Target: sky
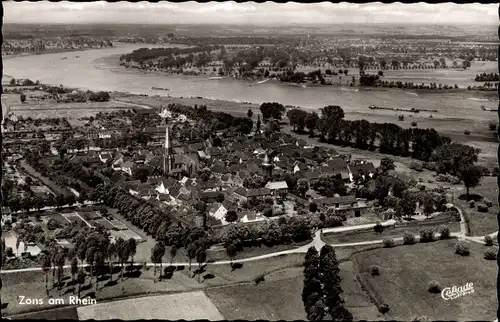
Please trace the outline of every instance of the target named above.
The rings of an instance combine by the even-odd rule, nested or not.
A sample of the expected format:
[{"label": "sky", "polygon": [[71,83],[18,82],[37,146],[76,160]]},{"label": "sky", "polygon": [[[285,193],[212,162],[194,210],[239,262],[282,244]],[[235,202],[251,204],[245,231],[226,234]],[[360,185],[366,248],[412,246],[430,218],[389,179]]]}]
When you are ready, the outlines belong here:
[{"label": "sky", "polygon": [[270,2],[262,3],[248,2],[238,3],[231,1],[221,2],[198,3],[193,1],[178,3],[172,3],[164,1],[158,3],[140,2],[136,3],[124,2],[109,3],[104,1],[84,3],[56,2],[9,2],[3,2],[4,10],[4,23],[57,23],[66,24],[109,23],[144,24],[191,24],[195,23],[206,24],[254,24],[259,25],[296,23],[309,24],[381,23],[455,24],[498,24],[498,4],[457,4],[453,3],[435,4],[420,3],[412,4],[393,3],[385,4],[378,2],[363,4],[325,2],[310,4],[289,2],[284,4]]}]

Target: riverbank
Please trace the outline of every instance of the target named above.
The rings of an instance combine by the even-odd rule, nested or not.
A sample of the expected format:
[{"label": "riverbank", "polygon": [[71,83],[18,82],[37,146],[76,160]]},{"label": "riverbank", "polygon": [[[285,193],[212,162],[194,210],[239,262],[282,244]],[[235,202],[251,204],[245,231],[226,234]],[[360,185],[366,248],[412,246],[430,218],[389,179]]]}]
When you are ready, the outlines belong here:
[{"label": "riverbank", "polygon": [[67,48],[56,48],[48,50],[41,52],[32,52],[22,53],[10,55],[6,55],[2,54],[2,59],[5,60],[15,58],[31,56],[36,56],[50,54],[64,53],[79,52],[93,50],[109,48],[117,48],[114,46],[110,47],[100,48],[77,48],[73,49]]}]

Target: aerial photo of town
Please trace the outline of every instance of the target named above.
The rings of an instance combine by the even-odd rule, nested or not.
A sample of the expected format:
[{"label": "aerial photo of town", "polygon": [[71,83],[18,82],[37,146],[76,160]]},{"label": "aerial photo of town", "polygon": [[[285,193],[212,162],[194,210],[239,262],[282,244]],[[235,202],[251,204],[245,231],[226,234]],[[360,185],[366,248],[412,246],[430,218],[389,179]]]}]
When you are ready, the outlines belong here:
[{"label": "aerial photo of town", "polygon": [[145,320],[178,320],[493,321],[497,318],[498,192],[498,4],[353,3],[120,2],[4,2],[2,61],[1,301],[1,319]]}]

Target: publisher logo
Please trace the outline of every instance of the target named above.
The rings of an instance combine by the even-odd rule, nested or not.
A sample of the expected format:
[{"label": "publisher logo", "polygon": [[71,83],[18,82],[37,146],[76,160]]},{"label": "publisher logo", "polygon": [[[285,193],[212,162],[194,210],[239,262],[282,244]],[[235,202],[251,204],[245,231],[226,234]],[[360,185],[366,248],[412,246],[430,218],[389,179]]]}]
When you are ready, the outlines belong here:
[{"label": "publisher logo", "polygon": [[470,294],[474,293],[473,283],[468,283],[463,286],[458,287],[456,286],[444,288],[441,293],[442,298],[445,300],[450,300],[454,299]]}]

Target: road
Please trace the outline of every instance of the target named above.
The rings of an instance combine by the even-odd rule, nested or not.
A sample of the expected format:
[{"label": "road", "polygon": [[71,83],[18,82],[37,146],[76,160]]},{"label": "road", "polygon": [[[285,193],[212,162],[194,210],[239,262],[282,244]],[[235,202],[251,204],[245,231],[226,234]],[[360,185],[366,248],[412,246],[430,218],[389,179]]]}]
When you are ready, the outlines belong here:
[{"label": "road", "polygon": [[[313,246],[318,250],[326,244],[321,238],[322,230],[315,231],[314,239],[308,244],[295,249],[286,250],[248,258],[240,259],[209,262],[203,264],[218,265],[228,265],[231,263],[241,263],[254,261],[291,254],[306,253],[309,248]],[[455,207],[459,212],[461,219],[460,232],[456,233],[450,233],[451,236],[463,240],[467,240],[472,242],[484,244],[484,236],[477,236],[473,237],[465,235],[466,227],[465,219],[461,210],[452,204],[448,204],[449,207]],[[323,233],[341,232],[358,230],[372,227],[376,224],[366,224],[362,225],[345,227],[339,227],[323,229]],[[334,248],[382,244],[384,240],[372,240],[370,241],[352,243],[332,244],[328,244]],[[4,270],[0,271],[1,274],[36,271],[41,271],[41,267],[36,267],[34,268],[30,268],[10,270]],[[188,266],[189,262],[173,262],[175,263],[165,262],[161,264],[167,266],[171,265],[180,266]],[[384,226],[388,226],[392,225],[397,221],[393,220],[390,220],[380,223]],[[149,268],[160,264],[146,263]],[[491,237],[497,236],[498,232],[499,231],[489,234]],[[394,241],[399,241],[404,238],[400,237],[394,239]],[[79,266],[84,267],[90,266],[88,264],[84,264]],[[415,235],[416,240],[419,241],[419,236]],[[144,263],[133,263],[141,266]],[[70,268],[70,265],[67,265],[63,268]],[[119,262],[113,265],[120,266]],[[439,237],[438,233],[435,237]]]}]

